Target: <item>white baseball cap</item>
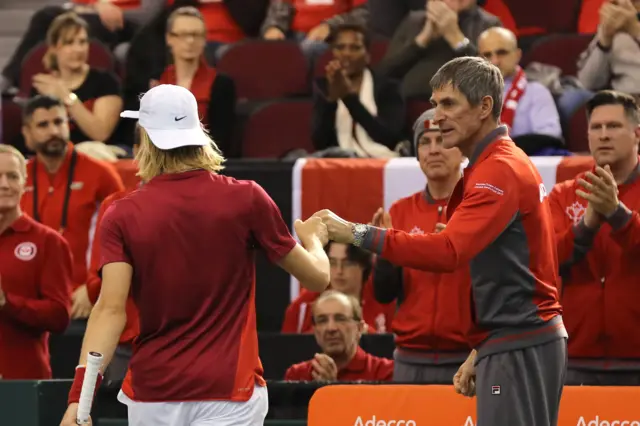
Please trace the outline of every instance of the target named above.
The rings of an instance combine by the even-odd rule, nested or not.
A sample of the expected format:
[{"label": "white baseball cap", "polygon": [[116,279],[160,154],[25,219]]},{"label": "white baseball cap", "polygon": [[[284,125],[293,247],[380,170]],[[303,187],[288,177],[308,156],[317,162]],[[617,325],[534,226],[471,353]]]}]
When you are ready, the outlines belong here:
[{"label": "white baseball cap", "polygon": [[212,142],[203,129],[199,118],[197,102],[193,94],[187,89],[180,86],[166,84],[156,86],[145,93],[140,99],[140,111],[124,111],[119,115],[124,118],[139,119],[139,124],[149,135],[151,142],[160,149],[168,150],[186,146],[206,146]]}]

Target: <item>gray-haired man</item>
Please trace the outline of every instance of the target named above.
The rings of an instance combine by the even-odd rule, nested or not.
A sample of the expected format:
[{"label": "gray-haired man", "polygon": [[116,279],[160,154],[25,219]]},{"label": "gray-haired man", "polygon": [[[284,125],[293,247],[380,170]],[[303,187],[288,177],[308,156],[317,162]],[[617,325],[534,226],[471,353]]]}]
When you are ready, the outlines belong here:
[{"label": "gray-haired man", "polygon": [[447,208],[448,224],[442,232],[419,235],[347,222],[327,210],[316,213],[327,225],[331,239],[356,245],[374,251],[394,264],[436,272],[450,272],[468,263],[471,271],[472,328],[468,334],[469,344],[475,348],[454,377],[454,386],[459,393],[470,396],[477,392],[477,426],[556,426],[567,363],[566,331],[563,324],[558,292],[558,264],[552,217],[541,177],[529,158],[511,140],[505,127],[499,125],[504,83],[499,69],[481,58],[461,57],[446,63],[431,80],[432,100],[436,110],[434,119],[441,129],[444,148],[458,147],[469,160],[469,165],[452,195]]}]

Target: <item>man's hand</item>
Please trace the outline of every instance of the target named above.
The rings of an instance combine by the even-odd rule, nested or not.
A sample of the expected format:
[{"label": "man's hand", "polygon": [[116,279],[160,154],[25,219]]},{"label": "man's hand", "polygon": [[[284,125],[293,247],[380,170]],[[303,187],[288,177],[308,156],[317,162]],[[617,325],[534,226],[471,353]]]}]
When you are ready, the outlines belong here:
[{"label": "man's hand", "polygon": [[325,68],[328,85],[328,99],[333,102],[343,98],[349,94],[357,92],[355,86],[338,60],[331,60]]},{"label": "man's hand", "polygon": [[445,230],[446,228],[446,224],[442,223],[436,223],[434,232],[437,234]]},{"label": "man's hand", "polygon": [[2,309],[6,303],[6,297],[4,292],[2,288],[1,275],[0,277],[0,309]]},{"label": "man's hand", "polygon": [[476,352],[474,349],[467,359],[460,367],[458,371],[454,376],[453,381],[455,391],[459,394],[469,397],[475,396],[476,386],[475,387],[476,372],[474,363],[475,363]]},{"label": "man's hand", "polygon": [[591,230],[595,230],[599,229],[603,221],[602,216],[595,211],[592,204],[588,203],[586,211],[583,220],[585,226]]},{"label": "man's hand", "polygon": [[329,35],[331,30],[329,25],[325,23],[321,23],[313,28],[308,32],[306,36],[306,40],[315,41],[325,41]]},{"label": "man's hand", "polygon": [[311,362],[312,366],[312,376],[315,381],[328,382],[332,382],[337,380],[337,376],[338,370],[336,364],[332,358],[325,354],[315,354],[315,355]]},{"label": "man's hand", "polygon": [[606,47],[610,46],[616,33],[624,29],[632,24],[632,20],[636,18],[637,13],[632,4],[631,6],[633,10],[631,11],[625,6],[608,2],[607,2],[599,9],[600,21],[600,25],[598,31],[598,37],[600,44]]},{"label": "man's hand", "polygon": [[286,37],[283,31],[276,27],[271,27],[266,30],[263,36],[264,40],[284,40]]},{"label": "man's hand", "polygon": [[392,219],[389,213],[384,211],[384,210],[381,206],[374,215],[372,219],[371,224],[376,227],[386,229],[393,229]]},{"label": "man's hand", "polygon": [[123,11],[118,7],[110,3],[98,2],[95,6],[97,12],[104,27],[113,32],[122,29],[124,26],[124,18]]},{"label": "man's hand", "polygon": [[320,218],[312,216],[304,222],[299,219],[295,220],[294,227],[297,236],[305,247],[311,244],[312,239],[317,238],[324,247],[327,244],[329,239],[328,231],[326,226]]},{"label": "man's hand", "polygon": [[73,292],[72,297],[72,306],[71,319],[84,319],[88,318],[90,314],[93,307],[90,301],[86,285],[81,285]]},{"label": "man's hand", "polygon": [[350,244],[354,243],[354,237],[352,227],[353,227],[353,223],[344,220],[329,210],[325,209],[317,212],[312,216],[321,218],[322,221],[327,227],[329,239],[339,243]]},{"label": "man's hand", "polygon": [[427,12],[428,20],[433,23],[438,33],[440,33],[453,48],[464,39],[464,35],[458,25],[458,15],[456,11],[448,7],[446,3],[439,1],[430,1],[427,5]]},{"label": "man's hand", "polygon": [[618,0],[618,5],[624,10],[624,14],[627,18],[626,24],[622,30],[629,34],[633,37],[640,37],[640,19],[638,15],[638,11],[634,5],[631,0]]},{"label": "man's hand", "polygon": [[[60,424],[60,426],[78,426],[77,421],[77,417],[78,405],[77,403],[73,403],[68,406],[66,411]],[[91,418],[89,418],[89,422],[84,424],[83,426],[91,426],[92,424]]]},{"label": "man's hand", "polygon": [[441,35],[433,21],[429,19],[429,15],[428,10],[424,10],[427,17],[423,28],[416,38],[415,41],[417,45],[423,48],[427,47],[431,41],[436,39],[440,37]]},{"label": "man's hand", "polygon": [[608,218],[615,212],[619,205],[618,192],[617,184],[607,164],[604,168],[600,167],[596,167],[595,174],[591,172],[587,172],[586,176],[587,180],[581,178],[577,182],[587,191],[577,190],[576,194],[589,202],[589,203],[596,212]]}]

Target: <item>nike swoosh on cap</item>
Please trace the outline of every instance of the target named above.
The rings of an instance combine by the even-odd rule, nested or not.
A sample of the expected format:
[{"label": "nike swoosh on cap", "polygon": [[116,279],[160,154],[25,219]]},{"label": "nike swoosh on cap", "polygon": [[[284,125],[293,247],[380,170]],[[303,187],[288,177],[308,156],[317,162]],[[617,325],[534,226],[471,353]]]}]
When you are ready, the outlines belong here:
[{"label": "nike swoosh on cap", "polygon": [[176,121],[180,121],[185,118],[187,117],[185,116],[181,116],[183,117],[175,117],[174,120]]}]

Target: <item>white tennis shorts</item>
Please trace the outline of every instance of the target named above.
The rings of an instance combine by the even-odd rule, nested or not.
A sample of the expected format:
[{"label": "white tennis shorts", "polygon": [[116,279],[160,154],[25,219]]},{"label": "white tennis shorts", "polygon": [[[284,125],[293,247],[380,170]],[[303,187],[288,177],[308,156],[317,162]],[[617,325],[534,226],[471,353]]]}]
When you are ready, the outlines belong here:
[{"label": "white tennis shorts", "polygon": [[268,409],[268,392],[266,387],[255,386],[252,397],[247,402],[219,401],[187,402],[139,402],[131,400],[121,390],[117,399],[128,407],[128,426],[263,426]]}]

